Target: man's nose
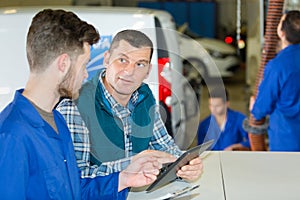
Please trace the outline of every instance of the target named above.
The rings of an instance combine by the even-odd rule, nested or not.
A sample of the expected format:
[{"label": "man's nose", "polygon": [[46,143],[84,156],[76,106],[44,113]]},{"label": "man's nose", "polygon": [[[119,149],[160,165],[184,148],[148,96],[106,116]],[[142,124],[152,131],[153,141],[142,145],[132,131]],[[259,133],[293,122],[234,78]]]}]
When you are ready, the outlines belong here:
[{"label": "man's nose", "polygon": [[124,71],[127,75],[132,75],[134,73],[135,67],[135,63],[130,62],[129,64],[125,66]]},{"label": "man's nose", "polygon": [[214,107],[210,107],[211,112],[215,112],[216,108]]}]

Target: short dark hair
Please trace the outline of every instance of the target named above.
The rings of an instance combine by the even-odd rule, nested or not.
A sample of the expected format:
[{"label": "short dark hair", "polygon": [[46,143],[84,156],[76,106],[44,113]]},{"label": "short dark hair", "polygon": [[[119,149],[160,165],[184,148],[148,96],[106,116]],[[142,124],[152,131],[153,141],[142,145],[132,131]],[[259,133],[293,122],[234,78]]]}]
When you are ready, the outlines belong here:
[{"label": "short dark hair", "polygon": [[290,10],[292,11],[288,11],[285,15],[286,15],[284,20],[282,21],[282,25],[281,29],[284,33],[285,31],[287,41],[291,43],[292,44],[296,44],[300,43],[300,12],[297,10]]},{"label": "short dark hair", "polygon": [[138,48],[144,47],[148,47],[151,49],[150,56],[150,61],[153,53],[153,44],[151,40],[147,35],[140,31],[136,30],[127,29],[119,32],[115,35],[113,39],[110,47],[109,52],[111,52],[116,48],[118,47],[120,41],[123,40],[127,42],[132,46]]},{"label": "short dark hair", "polygon": [[27,35],[27,42],[26,46],[27,56],[31,71],[42,71],[58,56],[63,53],[67,53],[73,61],[79,55],[83,53],[84,42],[87,42],[91,45],[98,41],[100,37],[96,29],[91,25],[82,20],[72,12],[60,10],[45,9],[36,14],[33,18]]},{"label": "short dark hair", "polygon": [[225,102],[229,101],[229,97],[227,89],[223,87],[216,87],[210,90],[209,91],[209,98],[223,98],[221,99]]}]

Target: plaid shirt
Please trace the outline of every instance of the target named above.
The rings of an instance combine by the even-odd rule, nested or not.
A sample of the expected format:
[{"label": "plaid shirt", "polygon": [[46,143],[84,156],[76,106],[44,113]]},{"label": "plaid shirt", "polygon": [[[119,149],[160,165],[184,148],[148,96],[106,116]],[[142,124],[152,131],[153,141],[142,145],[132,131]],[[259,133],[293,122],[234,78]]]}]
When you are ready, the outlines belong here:
[{"label": "plaid shirt", "polygon": [[[102,176],[121,171],[125,169],[130,163],[133,155],[132,148],[132,141],[127,136],[131,134],[130,114],[136,104],[139,100],[139,94],[137,91],[133,93],[127,107],[120,105],[107,91],[104,86],[101,77],[100,80],[101,86],[108,103],[113,111],[113,114],[121,120],[123,124],[125,147],[125,158],[119,160],[108,162],[104,162],[99,166],[90,164],[90,155],[91,147],[89,139],[89,131],[80,115],[80,114],[74,102],[69,99],[62,100],[56,109],[63,115],[70,130],[73,142],[78,165],[82,172],[81,173],[82,177],[89,177]],[[178,157],[182,154],[182,152],[171,137],[167,132],[163,122],[161,119],[159,111],[157,106],[155,113],[155,119],[153,131],[153,135],[149,143],[149,149],[160,150],[171,154]],[[104,76],[106,72],[102,72],[100,77]]]}]

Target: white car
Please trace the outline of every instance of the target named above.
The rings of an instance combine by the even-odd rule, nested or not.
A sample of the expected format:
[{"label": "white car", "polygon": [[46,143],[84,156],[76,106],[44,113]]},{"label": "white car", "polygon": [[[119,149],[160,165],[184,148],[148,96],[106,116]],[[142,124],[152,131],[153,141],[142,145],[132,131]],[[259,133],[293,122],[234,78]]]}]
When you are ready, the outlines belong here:
[{"label": "white car", "polygon": [[179,38],[180,42],[180,52],[183,59],[184,67],[188,76],[192,78],[199,78],[201,83],[203,77],[205,82],[212,78],[216,78],[229,77],[234,75],[234,71],[240,66],[240,60],[237,54],[237,50],[232,46],[228,44],[221,40],[210,38],[193,37],[192,35],[188,34],[185,27],[181,27],[177,30],[181,33]]},{"label": "white car", "polygon": [[[166,12],[139,8],[95,7],[63,7],[63,9],[73,11],[82,19],[92,24],[99,30],[101,37],[101,41],[93,46],[91,50],[91,60],[87,67],[90,78],[95,71],[103,66],[103,54],[108,48],[113,37],[118,31],[126,29],[137,29],[142,31],[150,37],[154,45],[154,50],[151,62],[153,68],[146,81],[149,85],[159,105],[161,105],[162,117],[170,134],[172,133],[176,143],[183,149],[188,148],[195,137],[197,129],[199,114],[199,105],[192,89],[185,80],[182,74],[182,62],[179,56],[179,50],[178,37],[175,25],[171,15]],[[22,8],[0,8],[0,52],[1,56],[0,79],[0,112],[10,102],[13,97],[15,90],[24,87],[29,71],[26,55],[25,41],[28,27],[34,14],[45,7],[24,7]]]}]

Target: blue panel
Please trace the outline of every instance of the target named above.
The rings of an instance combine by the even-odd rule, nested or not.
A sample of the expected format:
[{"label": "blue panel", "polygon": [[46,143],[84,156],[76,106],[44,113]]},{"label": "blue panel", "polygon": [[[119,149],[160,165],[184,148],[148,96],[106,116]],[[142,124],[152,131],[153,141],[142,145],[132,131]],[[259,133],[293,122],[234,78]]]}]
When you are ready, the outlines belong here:
[{"label": "blue panel", "polygon": [[112,41],[112,35],[101,35],[101,38],[99,42],[93,45],[92,44],[90,55],[90,62],[87,64],[88,78],[87,80],[90,80],[96,74],[98,70],[104,67],[103,64],[104,54],[109,48]]},{"label": "blue panel", "polygon": [[190,3],[189,12],[190,16],[189,17],[189,22],[190,28],[192,31],[197,33],[205,37],[210,37],[212,38],[216,36],[216,4],[212,2],[213,3],[207,2],[193,2],[195,3]]},{"label": "blue panel", "polygon": [[177,25],[181,25],[186,22],[188,22],[190,30],[201,36],[214,38],[216,35],[216,2],[185,2],[181,1],[179,2],[138,2],[138,6],[141,7],[156,9],[168,11],[173,17]]},{"label": "blue panel", "polygon": [[188,22],[188,4],[185,2],[165,2],[164,5],[164,10],[168,11],[173,17],[177,25],[181,25],[186,22]]},{"label": "blue panel", "polygon": [[154,9],[156,9],[163,10],[165,8],[163,8],[164,6],[162,2],[138,2],[137,5],[139,7]]}]

